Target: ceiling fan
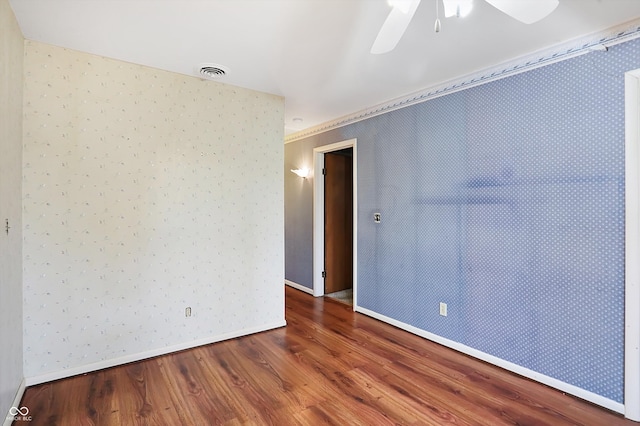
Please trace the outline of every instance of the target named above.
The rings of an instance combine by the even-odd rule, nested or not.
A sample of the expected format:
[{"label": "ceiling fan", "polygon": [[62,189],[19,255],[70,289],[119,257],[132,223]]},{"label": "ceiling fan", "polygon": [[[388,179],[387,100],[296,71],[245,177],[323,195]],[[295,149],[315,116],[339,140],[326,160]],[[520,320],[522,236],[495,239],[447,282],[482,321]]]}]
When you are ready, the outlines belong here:
[{"label": "ceiling fan", "polygon": [[[382,26],[371,48],[371,54],[380,54],[388,52],[394,49],[406,30],[422,0],[388,0],[392,9]],[[531,24],[542,19],[554,11],[559,4],[559,0],[483,0],[513,18],[526,24]],[[442,1],[444,7],[445,17],[454,16],[465,16],[471,9],[473,0],[436,0],[436,7],[438,7],[438,2]],[[437,18],[435,28],[438,33],[441,25],[438,18]]]}]

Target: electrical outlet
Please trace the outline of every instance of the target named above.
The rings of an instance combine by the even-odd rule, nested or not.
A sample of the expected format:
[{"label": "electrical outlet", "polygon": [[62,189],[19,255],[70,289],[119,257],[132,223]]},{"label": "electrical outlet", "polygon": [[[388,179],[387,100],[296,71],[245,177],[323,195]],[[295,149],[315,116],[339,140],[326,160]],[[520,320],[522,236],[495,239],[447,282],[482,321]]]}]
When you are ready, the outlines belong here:
[{"label": "electrical outlet", "polygon": [[443,302],[440,302],[439,307],[439,312],[441,316],[447,316],[447,304]]},{"label": "electrical outlet", "polygon": [[191,317],[192,311],[191,307],[187,307],[185,310],[185,317]]}]

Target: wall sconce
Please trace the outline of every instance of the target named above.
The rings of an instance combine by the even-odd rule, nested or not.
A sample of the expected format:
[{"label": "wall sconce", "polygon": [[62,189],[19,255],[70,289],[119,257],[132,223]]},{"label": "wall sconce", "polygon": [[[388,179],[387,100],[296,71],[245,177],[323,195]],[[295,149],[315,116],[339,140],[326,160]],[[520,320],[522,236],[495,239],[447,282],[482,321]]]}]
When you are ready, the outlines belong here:
[{"label": "wall sconce", "polygon": [[308,176],[310,172],[311,171],[307,168],[302,168],[300,169],[291,169],[291,172],[295,173],[295,174],[304,179],[306,179]]}]

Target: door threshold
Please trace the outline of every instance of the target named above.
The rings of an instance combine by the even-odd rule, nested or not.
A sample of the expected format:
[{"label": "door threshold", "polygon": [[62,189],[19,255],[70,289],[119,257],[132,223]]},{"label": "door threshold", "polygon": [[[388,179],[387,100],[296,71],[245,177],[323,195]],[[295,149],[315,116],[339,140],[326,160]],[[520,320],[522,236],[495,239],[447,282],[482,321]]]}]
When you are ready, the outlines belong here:
[{"label": "door threshold", "polygon": [[336,292],[328,294],[325,294],[325,298],[326,297],[342,302],[351,306],[353,305],[353,289],[351,288],[349,289],[343,290]]}]

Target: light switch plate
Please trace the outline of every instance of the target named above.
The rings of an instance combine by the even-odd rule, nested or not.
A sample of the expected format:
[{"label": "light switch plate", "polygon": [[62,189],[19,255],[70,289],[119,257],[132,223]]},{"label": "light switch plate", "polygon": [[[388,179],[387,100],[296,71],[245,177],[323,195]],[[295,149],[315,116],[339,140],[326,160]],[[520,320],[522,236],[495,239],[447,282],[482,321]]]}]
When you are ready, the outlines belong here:
[{"label": "light switch plate", "polygon": [[441,316],[447,316],[447,304],[443,302],[440,302],[439,307],[439,312]]}]

